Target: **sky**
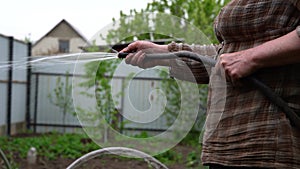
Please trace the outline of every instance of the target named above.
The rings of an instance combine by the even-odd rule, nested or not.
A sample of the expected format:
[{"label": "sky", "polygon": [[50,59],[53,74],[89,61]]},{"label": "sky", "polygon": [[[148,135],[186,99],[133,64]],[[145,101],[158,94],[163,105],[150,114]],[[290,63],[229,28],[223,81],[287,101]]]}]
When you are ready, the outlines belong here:
[{"label": "sky", "polygon": [[8,36],[12,36],[17,39],[23,40],[27,37],[34,41],[38,40],[54,27],[58,23],[63,19],[65,19],[84,35],[88,39],[89,39],[105,26],[112,23],[112,18],[118,19],[121,10],[125,13],[129,14],[130,9],[135,9],[139,11],[146,8],[147,4],[153,0],[5,0],[7,1],[2,0],[0,8],[0,34]]}]

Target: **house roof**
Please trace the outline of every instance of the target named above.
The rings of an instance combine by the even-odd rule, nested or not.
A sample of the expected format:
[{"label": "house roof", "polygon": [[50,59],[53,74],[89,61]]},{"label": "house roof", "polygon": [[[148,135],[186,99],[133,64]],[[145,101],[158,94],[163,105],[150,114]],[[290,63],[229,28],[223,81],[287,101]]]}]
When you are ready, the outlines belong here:
[{"label": "house roof", "polygon": [[85,42],[89,44],[88,40],[81,34],[82,33],[67,21],[64,19],[62,19],[58,24],[53,27],[50,31],[43,36],[37,41],[35,42],[33,46],[34,46],[40,42],[40,41],[46,37],[47,37],[57,29],[60,25],[65,24],[75,32],[78,37],[82,38]]}]

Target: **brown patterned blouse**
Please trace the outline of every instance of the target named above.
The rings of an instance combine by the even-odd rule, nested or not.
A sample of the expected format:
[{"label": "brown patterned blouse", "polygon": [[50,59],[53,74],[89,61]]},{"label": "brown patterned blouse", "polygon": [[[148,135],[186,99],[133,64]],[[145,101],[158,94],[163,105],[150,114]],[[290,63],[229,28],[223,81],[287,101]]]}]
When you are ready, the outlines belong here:
[{"label": "brown patterned blouse", "polygon": [[[282,112],[261,94],[258,90],[247,85],[236,87],[232,86],[229,82],[220,81],[220,68],[215,68],[207,71],[203,65],[197,62],[186,60],[177,60],[172,63],[170,72],[172,76],[185,80],[191,78],[182,71],[182,66],[185,62],[190,67],[198,83],[205,83],[209,81],[207,72],[211,72],[210,81],[210,86],[208,102],[208,113],[205,131],[203,140],[202,157],[203,164],[219,164],[227,166],[238,166],[300,169],[300,130],[291,125],[284,112]],[[296,29],[300,24],[300,1],[296,0],[233,0],[221,10],[215,21],[215,33],[219,40],[223,44],[219,54],[233,52],[251,48],[284,35]],[[292,65],[262,69],[255,73],[255,76],[271,88],[275,93],[283,98],[294,111],[300,115],[300,64],[292,64]],[[201,54],[213,55],[218,50],[217,46],[189,46],[188,49]]]}]

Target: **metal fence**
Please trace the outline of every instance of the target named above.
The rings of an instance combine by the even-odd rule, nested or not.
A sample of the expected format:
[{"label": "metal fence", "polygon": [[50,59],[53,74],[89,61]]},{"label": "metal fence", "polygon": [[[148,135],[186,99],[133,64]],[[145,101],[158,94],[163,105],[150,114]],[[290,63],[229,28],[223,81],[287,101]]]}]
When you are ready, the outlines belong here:
[{"label": "metal fence", "polygon": [[76,130],[82,128],[79,122],[75,116],[69,113],[66,113],[65,121],[63,121],[63,114],[59,108],[52,103],[50,101],[49,95],[54,95],[54,90],[56,86],[56,82],[59,77],[64,81],[68,75],[71,79],[73,74],[58,73],[52,72],[37,72],[33,71],[31,81],[31,91],[30,114],[30,119],[29,124],[31,128],[32,128],[34,132],[49,132],[53,131],[66,132],[72,132]]},{"label": "metal fence", "polygon": [[[74,78],[72,77],[81,78],[84,82],[84,69],[74,72],[75,65],[71,64],[72,65],[56,65],[40,68],[33,67],[31,74],[31,92],[30,99],[31,97],[30,108],[30,125],[35,132],[46,132],[50,131],[69,132],[80,131],[82,126],[75,115],[71,113],[76,111],[74,110],[67,114],[64,122],[63,114],[59,108],[52,103],[50,101],[49,95],[53,95],[54,91],[57,86],[57,79],[60,78],[62,82],[66,82],[66,78]],[[123,129],[126,131],[163,131],[167,129],[166,119],[160,118],[148,124],[142,124],[133,122],[125,121],[127,119],[121,118],[128,113],[132,112],[134,107],[142,111],[149,109],[150,104],[148,100],[149,98],[149,93],[157,88],[161,79],[160,78],[151,76],[151,72],[142,77],[136,77],[130,81],[130,88],[133,90],[125,90],[122,88],[126,80],[126,70],[121,70],[122,74],[117,75],[113,77],[111,87],[118,90],[117,92],[124,93],[123,96],[118,98],[118,104],[115,105],[121,117],[117,123],[124,123]],[[87,98],[83,97],[82,104],[93,104]],[[161,107],[158,106],[150,111],[163,111]],[[156,94],[152,92],[153,100]],[[84,87],[82,91],[86,90]]]},{"label": "metal fence", "polygon": [[[18,130],[24,130],[26,123],[26,118],[28,118],[27,95],[28,91],[27,84],[27,79],[29,78],[27,69],[20,69],[17,64],[14,64],[14,66],[1,69],[0,78],[0,134],[5,134],[10,135],[18,132]],[[23,63],[27,61],[28,55],[30,55],[31,45],[15,39],[11,37],[0,35],[0,56],[1,66],[3,67],[7,66],[7,63]]]}]

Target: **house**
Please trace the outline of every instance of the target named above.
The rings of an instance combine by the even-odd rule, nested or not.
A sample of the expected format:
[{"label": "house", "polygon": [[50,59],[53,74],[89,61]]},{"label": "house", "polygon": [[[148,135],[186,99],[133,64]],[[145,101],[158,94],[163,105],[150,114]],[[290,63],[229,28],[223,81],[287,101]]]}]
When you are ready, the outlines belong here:
[{"label": "house", "polygon": [[35,43],[32,48],[32,56],[41,56],[58,54],[67,53],[75,53],[83,51],[78,47],[80,46],[84,46],[88,44],[88,42],[86,39],[77,29],[64,19],[61,21],[53,28]]}]

